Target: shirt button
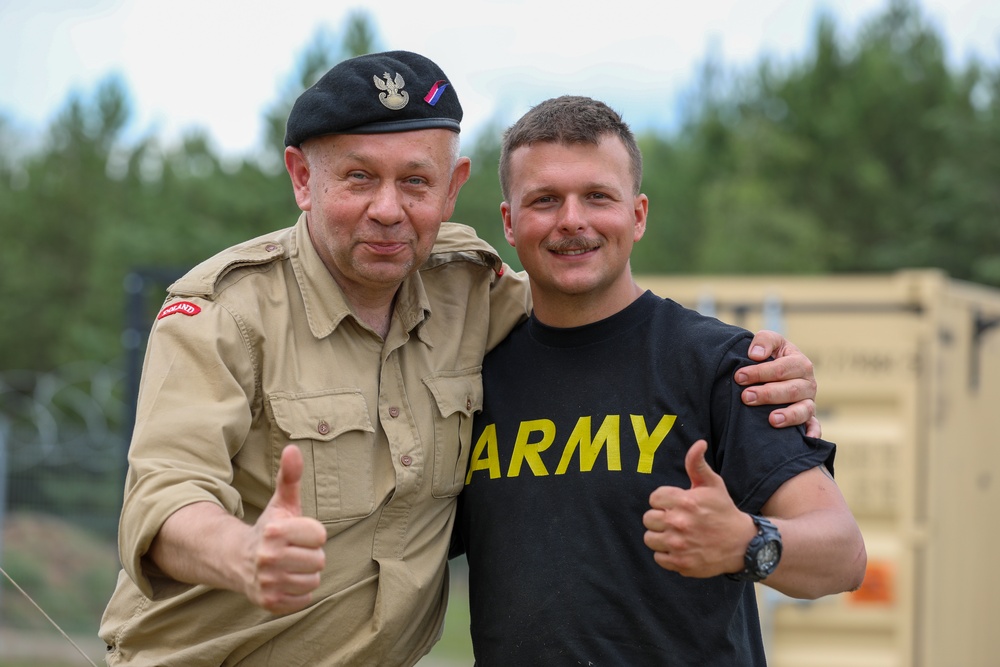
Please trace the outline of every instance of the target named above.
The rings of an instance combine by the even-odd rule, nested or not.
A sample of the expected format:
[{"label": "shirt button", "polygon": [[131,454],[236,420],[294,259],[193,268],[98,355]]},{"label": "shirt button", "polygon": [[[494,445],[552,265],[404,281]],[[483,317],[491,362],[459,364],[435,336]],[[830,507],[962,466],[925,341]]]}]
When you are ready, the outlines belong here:
[{"label": "shirt button", "polygon": [[466,404],[467,410],[471,410],[472,406],[471,399],[468,399],[467,397],[467,402]]},{"label": "shirt button", "polygon": [[403,455],[400,459],[401,463],[405,466],[410,466],[412,463],[412,457],[408,455]]},{"label": "shirt button", "polygon": [[317,430],[319,434],[324,435],[328,434],[330,431],[330,426],[325,420],[321,420],[317,426]]},{"label": "shirt button", "polygon": [[268,252],[273,252],[279,248],[276,244],[269,244],[265,246],[265,250]]},{"label": "shirt button", "polygon": [[389,409],[389,413],[390,417],[395,418],[397,418],[399,414],[399,408],[397,407],[390,407]]}]

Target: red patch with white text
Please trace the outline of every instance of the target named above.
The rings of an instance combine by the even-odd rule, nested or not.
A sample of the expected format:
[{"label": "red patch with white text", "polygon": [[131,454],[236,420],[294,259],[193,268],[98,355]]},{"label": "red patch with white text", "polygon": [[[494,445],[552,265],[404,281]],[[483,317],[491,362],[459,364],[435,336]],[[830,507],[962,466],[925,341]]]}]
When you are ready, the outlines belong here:
[{"label": "red patch with white text", "polygon": [[194,316],[201,312],[201,308],[197,305],[188,301],[181,301],[169,305],[163,308],[157,317],[158,320],[174,314],[180,313],[189,316]]}]

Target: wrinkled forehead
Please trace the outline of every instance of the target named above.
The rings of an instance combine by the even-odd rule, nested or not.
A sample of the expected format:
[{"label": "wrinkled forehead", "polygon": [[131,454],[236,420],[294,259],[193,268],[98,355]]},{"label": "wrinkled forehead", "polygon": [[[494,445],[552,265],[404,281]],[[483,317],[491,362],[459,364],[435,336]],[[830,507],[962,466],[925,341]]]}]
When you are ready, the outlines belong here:
[{"label": "wrinkled forehead", "polygon": [[438,129],[414,131],[370,134],[336,134],[317,137],[304,143],[301,148],[311,163],[356,163],[371,168],[408,165],[412,168],[437,169],[449,169],[453,167],[459,155],[459,136],[450,130]]}]

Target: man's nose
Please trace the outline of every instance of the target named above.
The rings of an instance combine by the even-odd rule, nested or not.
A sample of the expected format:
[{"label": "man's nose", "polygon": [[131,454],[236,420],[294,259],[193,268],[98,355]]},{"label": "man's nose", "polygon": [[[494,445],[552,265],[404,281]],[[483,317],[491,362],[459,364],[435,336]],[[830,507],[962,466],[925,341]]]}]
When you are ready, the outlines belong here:
[{"label": "man's nose", "polygon": [[569,197],[564,200],[559,212],[559,226],[562,231],[573,233],[581,231],[586,225],[583,203],[572,197]]},{"label": "man's nose", "polygon": [[401,194],[392,182],[380,185],[376,190],[368,208],[368,214],[371,219],[383,225],[393,225],[403,220],[404,212]]}]

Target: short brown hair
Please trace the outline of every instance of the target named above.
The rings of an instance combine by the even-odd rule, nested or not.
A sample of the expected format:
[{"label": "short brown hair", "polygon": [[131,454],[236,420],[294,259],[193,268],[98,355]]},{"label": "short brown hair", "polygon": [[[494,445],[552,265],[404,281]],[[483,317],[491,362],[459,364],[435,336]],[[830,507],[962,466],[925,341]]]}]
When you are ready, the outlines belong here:
[{"label": "short brown hair", "polygon": [[622,141],[630,157],[634,194],[639,195],[642,177],[642,156],[632,132],[619,114],[604,103],[588,97],[567,95],[549,99],[536,105],[504,132],[499,165],[499,176],[502,193],[505,200],[509,198],[510,159],[513,152],[519,147],[541,142],[569,144],[581,143],[597,145],[606,134],[616,136]]}]

